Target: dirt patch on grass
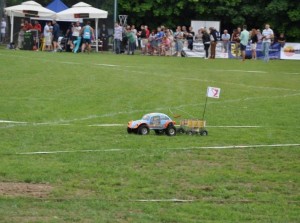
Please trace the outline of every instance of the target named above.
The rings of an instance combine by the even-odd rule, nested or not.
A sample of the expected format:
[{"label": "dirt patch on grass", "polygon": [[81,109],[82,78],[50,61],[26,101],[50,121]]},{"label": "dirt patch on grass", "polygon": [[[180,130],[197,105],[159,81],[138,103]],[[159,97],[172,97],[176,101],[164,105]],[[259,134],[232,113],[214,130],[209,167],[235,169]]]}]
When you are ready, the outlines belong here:
[{"label": "dirt patch on grass", "polygon": [[13,197],[18,196],[28,197],[43,198],[47,197],[52,190],[53,188],[52,186],[45,184],[39,184],[25,183],[5,182],[0,182],[0,196],[9,196]]}]

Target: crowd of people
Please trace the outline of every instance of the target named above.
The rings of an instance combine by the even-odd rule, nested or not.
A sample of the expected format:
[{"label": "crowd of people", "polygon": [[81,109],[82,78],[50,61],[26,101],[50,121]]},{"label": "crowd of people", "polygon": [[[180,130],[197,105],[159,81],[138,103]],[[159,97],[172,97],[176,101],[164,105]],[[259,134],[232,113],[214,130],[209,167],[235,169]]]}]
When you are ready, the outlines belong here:
[{"label": "crowd of people", "polygon": [[[245,60],[245,54],[246,46],[250,43],[252,55],[252,59],[257,59],[256,51],[257,43],[262,42],[262,50],[265,56],[265,60],[269,60],[268,55],[270,45],[275,41],[275,35],[269,24],[265,24],[265,28],[261,33],[260,29],[252,29],[248,31],[246,26],[238,27],[230,34],[226,28],[221,35],[214,27],[202,27],[195,33],[192,26],[188,27],[184,26],[177,26],[175,31],[164,26],[160,26],[155,29],[150,30],[147,25],[142,25],[138,31],[134,25],[121,26],[119,23],[115,23],[113,35],[114,45],[113,49],[116,54],[125,53],[129,55],[134,55],[136,49],[141,49],[141,55],[176,56],[182,56],[183,47],[186,46],[188,50],[193,51],[194,42],[202,42],[204,47],[205,55],[204,59],[215,59],[216,55],[216,46],[218,41],[221,41],[223,45],[223,52],[227,53],[231,48],[232,43],[234,43],[234,54]],[[32,25],[28,20],[22,19],[19,35],[17,48],[21,48],[24,41],[24,33],[30,30],[37,30],[41,37],[41,51],[51,51],[56,52],[59,48],[59,38],[62,34],[59,24],[55,21],[47,21],[43,29],[36,19]],[[91,25],[89,20],[84,26],[77,22],[72,22],[63,36],[67,38],[71,51],[76,52],[80,51],[83,52],[91,52],[91,41],[95,39],[95,32]],[[98,37],[105,41],[107,46],[108,33],[104,24]],[[282,32],[276,40],[283,47],[286,40]],[[1,30],[1,34],[6,26],[5,22],[2,18]],[[1,36],[2,40],[5,38],[5,34]]]},{"label": "crowd of people", "polygon": [[[252,59],[257,59],[256,52],[257,43],[262,42],[264,55],[266,55],[266,60],[269,60],[268,55],[270,44],[275,41],[274,33],[268,24],[265,25],[265,29],[261,33],[260,29],[252,29],[248,32],[246,26],[234,29],[231,36],[226,28],[221,35],[214,27],[207,28],[202,27],[195,33],[192,27],[181,26],[177,26],[175,32],[168,28],[163,26],[157,27],[157,29],[149,30],[148,26],[144,25],[141,26],[139,31],[133,26],[122,27],[119,23],[115,23],[114,36],[115,52],[116,54],[125,53],[133,55],[136,48],[140,46],[142,55],[176,56],[180,56],[185,42],[188,49],[192,51],[194,42],[203,42],[205,53],[205,59],[215,59],[217,41],[222,41],[223,47],[223,52],[228,53],[231,43],[234,42],[235,47],[234,51],[235,55],[240,55],[245,60],[245,53],[246,47],[250,42],[252,54]],[[276,41],[279,42],[283,47],[286,41],[283,33],[282,32]]]}]

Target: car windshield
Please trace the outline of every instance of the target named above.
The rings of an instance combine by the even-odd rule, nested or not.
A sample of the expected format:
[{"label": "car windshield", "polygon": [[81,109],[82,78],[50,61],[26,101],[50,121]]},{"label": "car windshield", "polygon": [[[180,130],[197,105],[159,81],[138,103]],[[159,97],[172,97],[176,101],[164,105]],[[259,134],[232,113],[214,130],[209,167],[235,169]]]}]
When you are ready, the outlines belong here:
[{"label": "car windshield", "polygon": [[144,115],[142,119],[142,120],[146,120],[146,121],[150,119],[150,116],[148,115]]}]

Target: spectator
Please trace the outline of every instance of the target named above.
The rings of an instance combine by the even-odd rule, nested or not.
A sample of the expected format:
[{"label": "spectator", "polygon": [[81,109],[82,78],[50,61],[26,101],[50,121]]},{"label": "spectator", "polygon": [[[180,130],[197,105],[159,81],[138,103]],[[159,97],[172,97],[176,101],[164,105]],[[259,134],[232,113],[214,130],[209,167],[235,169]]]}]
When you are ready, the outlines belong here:
[{"label": "spectator", "polygon": [[183,32],[181,31],[181,27],[179,26],[178,25],[175,34],[174,32],[174,36],[175,46],[176,56],[180,57],[181,55],[181,54],[183,47],[183,40],[184,42]]},{"label": "spectator", "polygon": [[239,26],[238,28],[234,30],[232,36],[231,41],[234,42],[235,46],[235,54],[237,58],[240,56],[240,37],[241,29]]},{"label": "spectator", "polygon": [[24,27],[24,23],[21,23],[20,28],[20,30],[18,34],[18,42],[17,49],[21,49],[23,48],[24,36],[25,31],[26,31]]},{"label": "spectator", "polygon": [[134,55],[135,48],[136,46],[136,42],[135,31],[129,26],[128,28],[127,26],[126,34],[128,41],[128,49],[127,54],[129,55],[131,55],[129,54]]},{"label": "spectator", "polygon": [[156,39],[155,41],[156,35],[156,30],[152,30],[152,31],[149,36],[149,47],[150,55],[154,55],[156,47]]},{"label": "spectator", "polygon": [[115,52],[116,54],[120,54],[121,52],[121,42],[123,38],[122,37],[123,30],[122,26],[119,25],[119,23],[115,23],[114,34],[114,46]]},{"label": "spectator", "polygon": [[251,48],[252,55],[252,59],[256,60],[257,58],[256,51],[258,39],[257,35],[257,31],[256,29],[252,29],[250,36]]},{"label": "spectator", "polygon": [[35,20],[33,28],[34,29],[38,31],[38,33],[41,33],[42,29],[40,23],[39,25],[39,21]]},{"label": "spectator", "polygon": [[262,35],[260,29],[257,29],[256,32],[257,33],[258,43],[261,43],[262,41]]},{"label": "spectator", "polygon": [[189,32],[188,30],[186,38],[188,42],[188,49],[193,50],[193,45],[195,33],[193,30],[193,28],[191,25],[189,28]]},{"label": "spectator", "polygon": [[267,62],[269,61],[269,49],[271,42],[272,38],[274,37],[274,33],[272,29],[271,29],[269,24],[267,24],[266,23],[265,28],[262,33],[262,51],[264,55],[264,61]]},{"label": "spectator", "polygon": [[141,31],[139,32],[139,36],[141,40],[141,43],[142,55],[146,55],[147,53],[148,37],[147,39],[145,27],[144,25],[141,25]]},{"label": "spectator", "polygon": [[227,33],[229,32],[225,29],[223,32],[222,36],[221,37],[223,45],[224,51],[226,53],[228,52],[230,40],[230,34]]},{"label": "spectator", "polygon": [[280,43],[281,47],[284,47],[286,40],[284,33],[280,33],[280,35],[277,39],[277,42]]},{"label": "spectator", "polygon": [[202,40],[202,30],[205,28],[200,28],[195,36],[195,42],[201,42]]},{"label": "spectator", "polygon": [[216,50],[217,38],[217,31],[212,27],[209,28],[210,32],[210,40],[211,44],[210,46],[211,52],[210,59],[215,59]]},{"label": "spectator", "polygon": [[43,41],[44,43],[42,49],[42,51],[47,50],[49,51],[52,50],[52,32],[50,26],[51,28],[51,23],[49,20],[44,27],[43,36],[44,34],[44,41]]},{"label": "spectator", "polygon": [[208,56],[209,52],[208,52],[210,45],[210,37],[208,33],[205,28],[203,28],[201,29],[202,35],[202,39],[204,46],[205,53],[205,57],[203,58],[208,59]]},{"label": "spectator", "polygon": [[52,32],[53,36],[53,48],[54,52],[57,52],[58,44],[58,39],[60,35],[60,28],[57,22],[55,21],[57,20],[53,20],[53,34]]},{"label": "spectator", "polygon": [[29,20],[24,20],[24,27],[25,31],[27,31],[33,29],[33,28],[32,24],[27,21]]},{"label": "spectator", "polygon": [[249,32],[247,31],[247,27],[245,24],[243,27],[243,31],[241,32],[240,39],[240,45],[242,57],[242,61],[245,61],[246,55],[246,48],[248,44],[249,40]]},{"label": "spectator", "polygon": [[76,22],[74,26],[72,28],[72,34],[71,41],[72,39],[70,49],[74,49],[74,41],[77,41],[80,35],[81,29],[80,23],[78,22]]},{"label": "spectator", "polygon": [[6,39],[5,41],[6,31],[6,25],[7,25],[5,20],[6,19],[2,18],[1,23],[1,42],[4,43],[5,43]]},{"label": "spectator", "polygon": [[84,53],[86,48],[87,48],[88,54],[91,50],[91,40],[94,39],[95,39],[94,30],[90,25],[90,21],[87,21],[85,26],[81,28],[80,35],[82,35],[82,41],[81,52]]},{"label": "spectator", "polygon": [[164,36],[164,31],[160,28],[162,27],[158,27],[157,30],[156,36],[155,36],[157,51],[158,55],[161,55],[162,51],[162,40]]},{"label": "spectator", "polygon": [[103,46],[103,50],[106,51],[108,50],[108,37],[109,37],[108,33],[108,29],[107,29],[105,24],[102,24],[102,26],[100,30],[100,34],[99,37],[102,42]]}]

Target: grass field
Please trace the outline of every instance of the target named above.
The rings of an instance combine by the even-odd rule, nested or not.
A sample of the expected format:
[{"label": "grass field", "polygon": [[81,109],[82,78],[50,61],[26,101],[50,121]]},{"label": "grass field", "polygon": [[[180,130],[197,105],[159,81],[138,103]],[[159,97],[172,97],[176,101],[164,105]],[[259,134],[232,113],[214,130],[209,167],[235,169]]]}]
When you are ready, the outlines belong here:
[{"label": "grass field", "polygon": [[[300,61],[245,61],[220,59],[214,60],[205,60],[197,58],[156,57],[116,55],[105,53],[80,54],[15,51],[0,49],[0,209],[0,222],[135,222],[142,223],[163,222],[167,223],[216,222],[299,222],[300,214]],[[207,86],[221,87],[221,99],[208,99],[205,117],[209,136],[198,136],[178,135],[174,137],[150,135],[144,136],[126,134],[127,121],[138,119],[144,114],[151,112],[161,112],[169,115],[180,114],[181,118],[175,118],[177,123],[182,118],[202,118]]]}]

